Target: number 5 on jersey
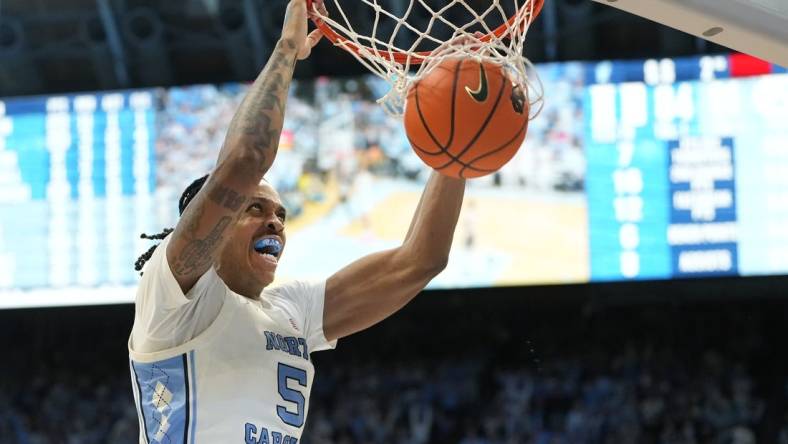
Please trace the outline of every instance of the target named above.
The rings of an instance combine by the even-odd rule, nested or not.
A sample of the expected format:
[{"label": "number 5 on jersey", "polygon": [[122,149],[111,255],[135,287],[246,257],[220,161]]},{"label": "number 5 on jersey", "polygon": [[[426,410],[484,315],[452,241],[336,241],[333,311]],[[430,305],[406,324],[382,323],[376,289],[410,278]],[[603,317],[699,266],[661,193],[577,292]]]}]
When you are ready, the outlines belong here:
[{"label": "number 5 on jersey", "polygon": [[306,389],[307,381],[307,374],[304,370],[279,363],[277,372],[278,386],[278,391],[282,399],[296,404],[296,412],[294,413],[288,410],[286,406],[277,405],[276,410],[279,417],[284,423],[296,427],[302,427],[305,421],[305,398],[301,391],[288,387],[288,380],[293,380]]}]

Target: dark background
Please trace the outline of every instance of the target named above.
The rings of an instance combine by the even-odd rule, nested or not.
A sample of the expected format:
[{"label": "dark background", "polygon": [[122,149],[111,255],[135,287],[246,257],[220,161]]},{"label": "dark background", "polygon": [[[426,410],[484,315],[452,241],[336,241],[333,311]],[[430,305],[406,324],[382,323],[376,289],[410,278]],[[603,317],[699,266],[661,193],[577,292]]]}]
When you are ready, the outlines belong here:
[{"label": "dark background", "polygon": [[[317,370],[303,443],[410,442],[409,409],[428,404],[434,413],[429,442],[496,443],[637,443],[746,443],[731,437],[735,427],[747,427],[761,443],[783,443],[788,429],[788,366],[784,339],[788,333],[787,277],[627,283],[424,292],[397,314],[377,326],[340,341],[337,350],[313,354]],[[0,333],[7,343],[0,375],[0,443],[43,442],[64,443],[135,442],[137,427],[129,381],[126,343],[133,320],[133,307],[129,305],[0,311]],[[534,383],[535,390],[522,413],[512,412],[502,380],[510,375]],[[532,419],[526,430],[507,439],[470,440],[503,427],[500,423],[511,417]],[[603,417],[603,430],[579,429],[573,436],[568,420],[574,408]],[[623,424],[625,408],[617,394],[603,391],[591,402],[589,392],[610,383],[633,398],[632,425]],[[752,406],[738,406],[734,395],[738,381],[748,381]],[[695,440],[683,440],[669,434],[672,426],[693,423]],[[394,430],[376,439],[375,432],[382,430],[381,417],[393,416]],[[655,400],[661,407],[656,418],[647,419],[645,403]],[[712,393],[718,392],[727,402],[716,406]],[[21,440],[15,429],[41,440]],[[740,412],[736,409],[757,411],[757,419]]]},{"label": "dark background", "polygon": [[[256,76],[278,38],[287,1],[281,0],[197,0],[175,1],[136,0],[0,0],[0,96],[52,93],[251,80]],[[539,19],[529,31],[526,54],[533,62],[630,58],[657,58],[725,51],[708,42],[589,0],[548,0]],[[323,41],[309,60],[298,64],[297,78],[323,75],[356,75],[365,73],[364,68],[348,55]],[[343,8],[350,17],[370,11],[360,2],[345,2]],[[396,0],[380,0],[384,5]]]}]

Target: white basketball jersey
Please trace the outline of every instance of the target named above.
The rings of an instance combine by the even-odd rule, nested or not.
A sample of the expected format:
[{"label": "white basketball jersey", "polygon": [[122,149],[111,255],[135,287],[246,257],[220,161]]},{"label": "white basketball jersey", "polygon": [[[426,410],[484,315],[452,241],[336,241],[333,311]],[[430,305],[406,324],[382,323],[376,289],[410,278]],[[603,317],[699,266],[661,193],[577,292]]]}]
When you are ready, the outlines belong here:
[{"label": "white basketball jersey", "polygon": [[[307,415],[314,370],[309,353],[335,346],[326,342],[322,332],[322,312],[325,283],[310,284],[299,282],[264,291],[260,301],[251,300],[230,291],[212,268],[196,285],[200,298],[222,298],[223,302],[214,320],[185,343],[160,351],[142,353],[134,350],[138,332],[133,332],[129,342],[131,379],[140,422],[140,444],[207,443],[298,444]],[[142,314],[143,310],[158,310],[158,320],[182,333],[189,328],[182,318],[195,315],[188,305],[205,301],[187,299],[189,295],[175,294],[185,300],[184,305],[173,308],[161,298],[152,298],[150,293],[181,292],[166,262],[166,242],[158,248],[145,271],[138,295],[134,330],[149,328],[150,317]],[[150,307],[158,300],[160,307]]]}]

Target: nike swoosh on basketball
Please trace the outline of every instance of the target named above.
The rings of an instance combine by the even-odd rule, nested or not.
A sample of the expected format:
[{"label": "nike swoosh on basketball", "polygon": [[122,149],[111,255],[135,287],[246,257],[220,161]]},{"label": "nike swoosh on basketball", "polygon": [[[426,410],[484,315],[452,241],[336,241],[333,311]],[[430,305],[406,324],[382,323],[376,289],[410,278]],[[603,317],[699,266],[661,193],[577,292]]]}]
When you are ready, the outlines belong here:
[{"label": "nike swoosh on basketball", "polygon": [[479,66],[480,74],[479,85],[476,90],[471,90],[468,86],[464,86],[466,91],[472,99],[480,103],[484,102],[487,98],[488,94],[488,84],[485,70],[482,64],[480,62]]}]

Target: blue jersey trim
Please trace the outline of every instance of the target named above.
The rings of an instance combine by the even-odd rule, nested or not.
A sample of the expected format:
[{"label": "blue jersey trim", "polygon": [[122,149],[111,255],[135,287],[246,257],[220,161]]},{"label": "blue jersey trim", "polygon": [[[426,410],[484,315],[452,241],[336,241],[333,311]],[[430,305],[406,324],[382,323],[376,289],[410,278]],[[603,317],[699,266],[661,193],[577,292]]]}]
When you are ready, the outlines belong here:
[{"label": "blue jersey trim", "polygon": [[189,381],[190,377],[188,355],[184,353],[170,358],[154,362],[137,362],[132,360],[131,364],[139,394],[139,412],[143,419],[144,435],[148,444],[188,444],[189,431],[193,430],[191,418],[192,412],[192,397],[193,383]]},{"label": "blue jersey trim", "polygon": [[146,420],[143,408],[142,399],[142,393],[139,380],[133,361],[131,361],[130,365],[133,376],[133,378],[137,388],[138,408],[138,417],[141,417],[144,432],[143,435],[145,439],[146,444],[150,442],[148,434],[148,429]]},{"label": "blue jersey trim", "polygon": [[194,352],[193,350],[189,352],[190,364],[189,368],[190,372],[191,385],[192,391],[192,402],[191,429],[191,439],[190,443],[194,444],[195,440],[195,434],[197,418],[196,415],[197,393],[195,370],[196,363],[195,362]]},{"label": "blue jersey trim", "polygon": [[190,412],[191,408],[190,399],[190,389],[188,368],[187,355],[183,353],[182,358],[182,364],[184,371],[185,376],[184,379],[184,389],[185,400],[184,404],[185,416],[183,431],[183,443],[185,444],[189,443],[188,438],[190,419]]}]

